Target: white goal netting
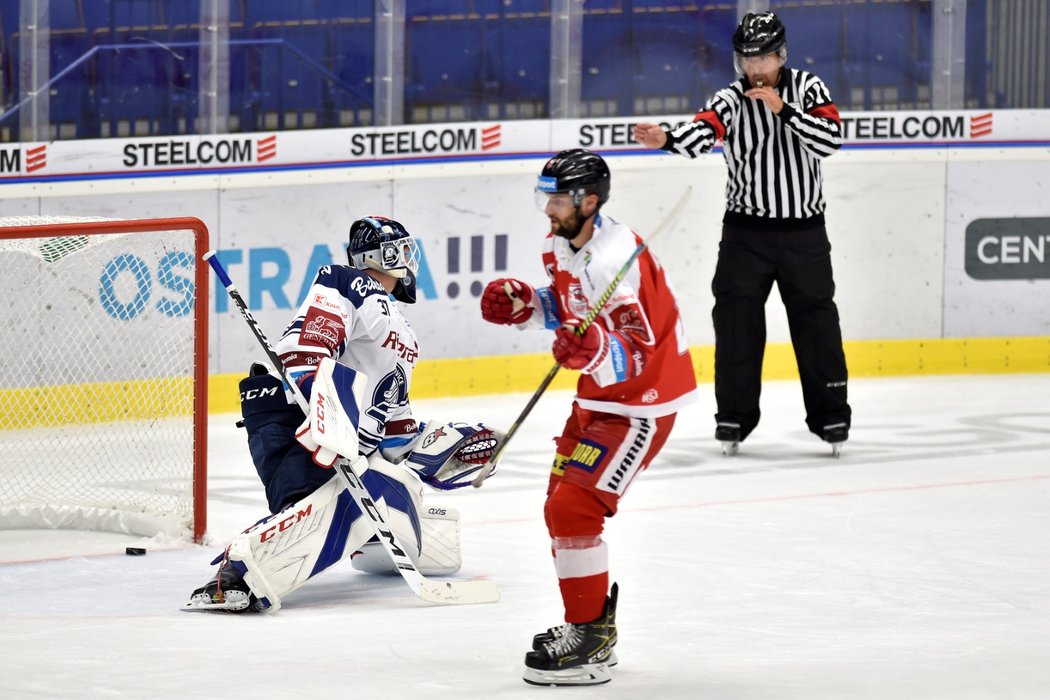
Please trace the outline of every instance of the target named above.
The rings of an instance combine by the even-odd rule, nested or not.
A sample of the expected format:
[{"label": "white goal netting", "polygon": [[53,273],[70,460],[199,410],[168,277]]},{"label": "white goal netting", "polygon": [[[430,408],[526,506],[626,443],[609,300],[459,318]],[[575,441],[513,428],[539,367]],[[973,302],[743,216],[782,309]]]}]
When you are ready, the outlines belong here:
[{"label": "white goal netting", "polygon": [[147,230],[168,223],[142,222],[144,229],[102,233],[140,223],[65,217],[0,218],[0,291],[5,301],[0,314],[0,527],[50,527],[110,530],[150,536],[161,533],[203,532],[203,440],[200,368],[207,363],[206,331],[202,334],[197,314],[206,313],[206,303],[198,298],[199,232],[172,222],[170,228]]}]

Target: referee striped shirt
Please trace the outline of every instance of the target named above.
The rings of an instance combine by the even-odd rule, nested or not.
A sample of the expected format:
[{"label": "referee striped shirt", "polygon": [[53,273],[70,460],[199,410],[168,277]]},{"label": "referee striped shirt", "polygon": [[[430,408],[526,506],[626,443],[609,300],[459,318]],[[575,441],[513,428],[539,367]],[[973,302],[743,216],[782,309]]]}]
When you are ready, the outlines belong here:
[{"label": "referee striped shirt", "polygon": [[825,205],[822,190],[821,159],[835,152],[842,145],[838,112],[823,81],[813,73],[784,67],[776,89],[785,105],[779,114],[774,114],[761,100],[745,97],[744,92],[752,88],[746,76],[716,93],[692,122],[679,125],[670,132],[664,150],[694,158],[710,151],[718,139],[724,140],[723,153],[728,169],[726,222],[744,225],[822,224]]}]

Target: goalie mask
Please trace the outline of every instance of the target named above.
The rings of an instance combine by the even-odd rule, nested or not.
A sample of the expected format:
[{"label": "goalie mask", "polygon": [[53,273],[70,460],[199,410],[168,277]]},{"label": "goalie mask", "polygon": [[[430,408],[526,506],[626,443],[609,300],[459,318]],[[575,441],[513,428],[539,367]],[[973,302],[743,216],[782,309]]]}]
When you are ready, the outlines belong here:
[{"label": "goalie mask", "polygon": [[416,299],[416,275],[421,255],[417,242],[399,222],[384,217],[375,216],[361,218],[352,224],[349,236],[348,257],[350,265],[361,270],[372,269],[398,279],[391,293],[399,302],[414,303]]}]

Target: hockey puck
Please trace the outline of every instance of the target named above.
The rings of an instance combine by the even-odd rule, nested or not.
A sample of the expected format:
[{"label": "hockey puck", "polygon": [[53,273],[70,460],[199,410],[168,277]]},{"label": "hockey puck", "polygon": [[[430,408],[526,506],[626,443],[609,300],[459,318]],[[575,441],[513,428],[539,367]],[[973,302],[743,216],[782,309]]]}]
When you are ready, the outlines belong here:
[{"label": "hockey puck", "polygon": [[125,554],[131,556],[141,556],[146,554],[146,548],[130,547],[126,547]]}]

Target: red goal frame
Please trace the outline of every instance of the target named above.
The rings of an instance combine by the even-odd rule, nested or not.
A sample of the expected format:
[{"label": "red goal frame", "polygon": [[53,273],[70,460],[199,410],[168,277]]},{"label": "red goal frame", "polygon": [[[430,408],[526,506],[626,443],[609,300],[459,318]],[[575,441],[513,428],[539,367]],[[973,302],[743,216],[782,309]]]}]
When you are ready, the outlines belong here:
[{"label": "red goal frame", "polygon": [[[47,237],[98,235],[178,230],[191,230],[194,236],[194,295],[193,324],[194,328],[193,409],[193,479],[192,483],[193,511],[193,537],[195,542],[202,542],[207,523],[207,435],[209,326],[208,319],[209,278],[208,266],[202,257],[210,248],[210,234],[204,222],[195,217],[161,218],[89,221],[41,224],[24,226],[0,227],[0,239],[41,238],[41,229],[47,227]],[[62,215],[36,215],[41,217]],[[26,214],[27,219],[35,215]]]}]

